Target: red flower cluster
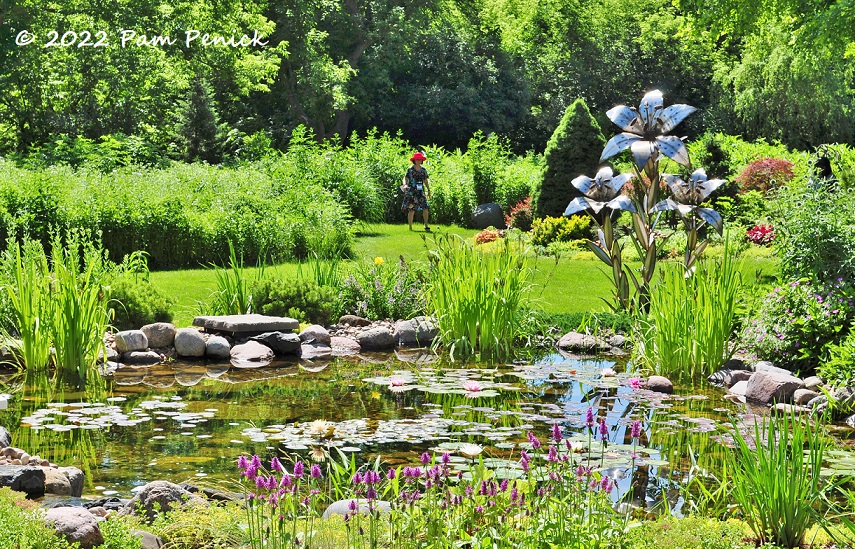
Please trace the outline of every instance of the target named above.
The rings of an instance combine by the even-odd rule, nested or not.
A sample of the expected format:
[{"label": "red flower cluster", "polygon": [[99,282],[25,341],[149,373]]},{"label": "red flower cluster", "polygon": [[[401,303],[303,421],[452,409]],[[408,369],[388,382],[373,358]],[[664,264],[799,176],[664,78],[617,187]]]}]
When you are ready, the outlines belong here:
[{"label": "red flower cluster", "polygon": [[475,239],[475,244],[483,244],[489,242],[491,242],[504,237],[504,231],[491,228],[487,228],[476,234]]},{"label": "red flower cluster", "polygon": [[751,242],[758,245],[770,245],[773,241],[775,237],[774,231],[771,225],[767,224],[758,224],[746,231],[746,238]]}]

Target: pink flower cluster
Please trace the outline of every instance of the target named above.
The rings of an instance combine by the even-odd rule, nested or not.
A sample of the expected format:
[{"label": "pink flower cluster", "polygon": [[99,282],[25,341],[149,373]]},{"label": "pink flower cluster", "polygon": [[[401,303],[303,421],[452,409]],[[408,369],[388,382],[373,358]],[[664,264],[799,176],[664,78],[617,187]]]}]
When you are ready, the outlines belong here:
[{"label": "pink flower cluster", "polygon": [[746,237],[749,241],[757,245],[769,246],[775,238],[774,230],[770,224],[757,224],[752,228],[747,230]]}]

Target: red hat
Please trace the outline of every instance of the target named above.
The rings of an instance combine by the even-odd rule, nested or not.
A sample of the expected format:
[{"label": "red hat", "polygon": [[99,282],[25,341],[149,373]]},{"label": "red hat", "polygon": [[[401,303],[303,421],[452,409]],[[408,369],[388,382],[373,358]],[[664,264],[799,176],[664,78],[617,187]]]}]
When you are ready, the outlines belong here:
[{"label": "red hat", "polygon": [[417,160],[424,161],[426,160],[426,157],[424,153],[420,151],[416,151],[410,159],[411,163]]}]

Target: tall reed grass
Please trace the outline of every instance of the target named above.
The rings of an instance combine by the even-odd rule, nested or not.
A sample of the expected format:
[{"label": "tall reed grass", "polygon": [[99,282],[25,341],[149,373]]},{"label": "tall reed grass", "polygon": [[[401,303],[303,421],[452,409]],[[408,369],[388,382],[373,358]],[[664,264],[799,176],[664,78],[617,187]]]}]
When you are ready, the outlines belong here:
[{"label": "tall reed grass", "polygon": [[436,317],[439,329],[439,340],[449,351],[452,357],[464,357],[477,353],[484,359],[501,359],[512,355],[513,344],[520,332],[521,314],[526,306],[525,297],[529,292],[531,270],[527,256],[520,243],[503,240],[490,252],[482,252],[457,235],[445,234],[435,237],[435,248],[428,253],[431,264],[427,296],[429,311]]},{"label": "tall reed grass", "polygon": [[741,274],[726,246],[725,253],[721,260],[708,259],[700,262],[693,271],[686,271],[681,265],[675,264],[663,269],[659,283],[651,290],[649,313],[636,312],[637,328],[635,351],[635,362],[665,376],[686,380],[696,380],[717,368],[729,357],[732,351],[729,341],[736,319],[743,283]]}]

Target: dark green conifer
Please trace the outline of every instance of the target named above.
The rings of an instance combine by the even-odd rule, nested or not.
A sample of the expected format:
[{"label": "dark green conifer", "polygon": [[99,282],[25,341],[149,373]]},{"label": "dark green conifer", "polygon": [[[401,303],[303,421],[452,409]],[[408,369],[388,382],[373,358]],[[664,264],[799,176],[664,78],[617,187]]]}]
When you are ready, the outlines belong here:
[{"label": "dark green conifer", "polygon": [[599,168],[599,159],[606,142],[599,125],[591,115],[586,102],[580,98],[569,106],[549,141],[545,151],[545,160],[546,166],[539,187],[534,191],[535,217],[542,218],[547,216],[560,217],[571,200],[580,194],[571,184],[572,179],[583,174],[593,178]]}]

